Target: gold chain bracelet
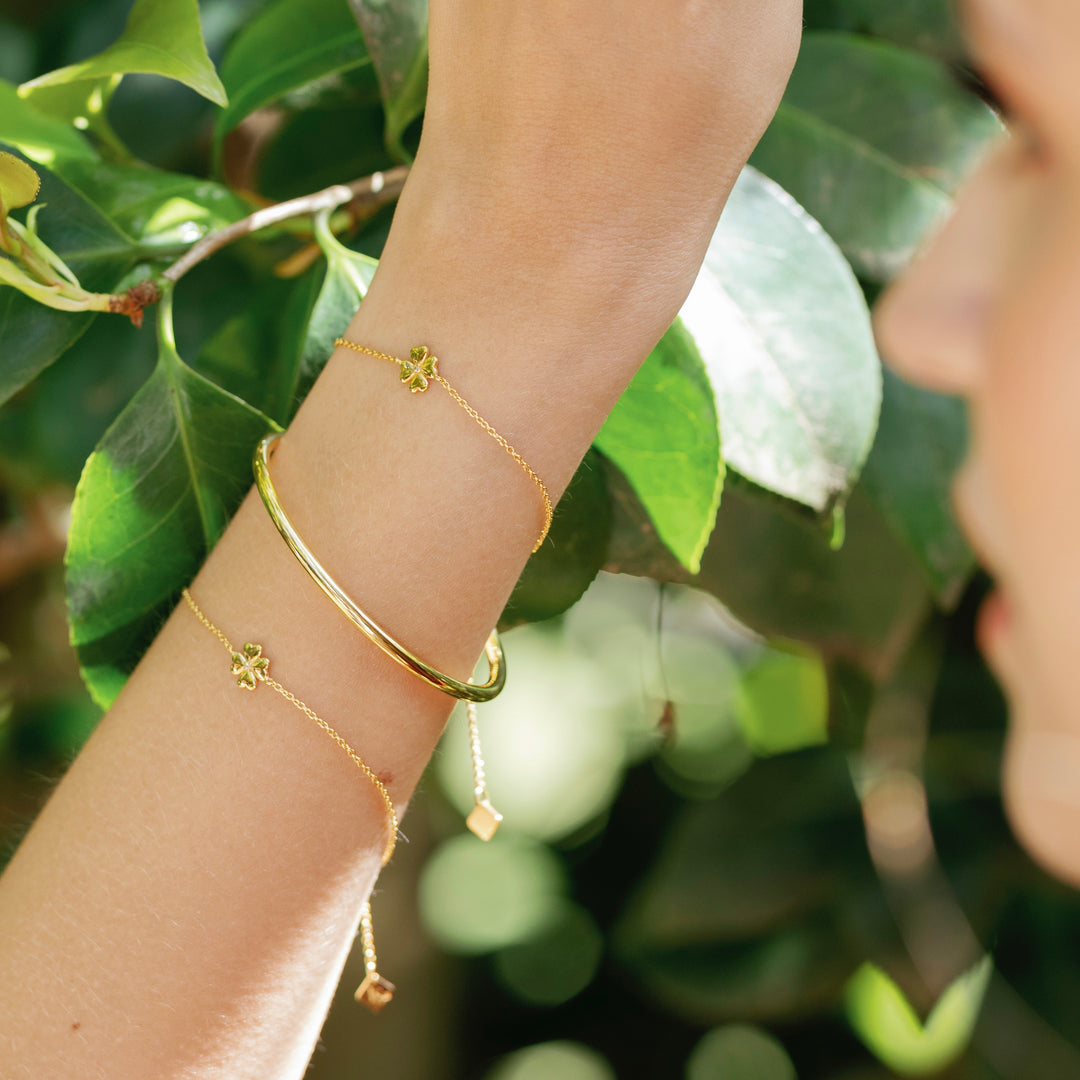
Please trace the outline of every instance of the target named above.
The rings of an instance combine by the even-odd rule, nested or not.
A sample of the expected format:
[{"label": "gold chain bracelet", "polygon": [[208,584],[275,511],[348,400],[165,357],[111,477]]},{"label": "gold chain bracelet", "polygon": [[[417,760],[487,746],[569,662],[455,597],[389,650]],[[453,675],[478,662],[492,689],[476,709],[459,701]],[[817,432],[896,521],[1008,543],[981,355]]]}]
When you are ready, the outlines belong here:
[{"label": "gold chain bracelet", "polygon": [[414,346],[410,351],[409,359],[404,359],[360,345],[343,337],[338,337],[333,345],[389,361],[399,366],[401,382],[408,386],[412,394],[426,391],[431,381],[441,384],[460,407],[515,460],[539,489],[544,506],[545,522],[532,551],[537,551],[547,536],[553,519],[553,505],[547,488],[542,479],[515,448],[470,404],[460,394],[438,370],[438,358],[432,355],[426,345]]},{"label": "gold chain bracelet", "polygon": [[[385,807],[390,832],[381,858],[384,867],[395,851],[398,832],[397,813],[386,785],[363,759],[338,732],[309,706],[270,675],[270,661],[259,644],[247,641],[241,650],[236,650],[226,635],[205,615],[187,588],[183,588],[182,595],[196,618],[219,639],[230,654],[232,665],[231,672],[241,690],[254,691],[260,682],[265,683],[319,726],[345,751],[356,766],[375,787]],[[355,999],[377,1013],[392,999],[395,987],[378,973],[370,908],[370,902],[365,901],[361,913],[360,925],[365,965],[365,978],[355,993]]]}]

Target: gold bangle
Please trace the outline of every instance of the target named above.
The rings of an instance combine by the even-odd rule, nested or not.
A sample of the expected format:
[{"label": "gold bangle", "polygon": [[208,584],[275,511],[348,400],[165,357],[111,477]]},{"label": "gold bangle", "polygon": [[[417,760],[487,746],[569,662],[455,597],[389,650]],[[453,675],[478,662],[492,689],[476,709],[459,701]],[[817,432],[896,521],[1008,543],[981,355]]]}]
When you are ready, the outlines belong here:
[{"label": "gold bangle", "polygon": [[270,433],[261,439],[254,453],[253,466],[257,486],[267,511],[287,545],[315,582],[353,624],[390,657],[436,688],[453,697],[474,702],[486,702],[497,696],[505,684],[506,666],[497,631],[493,630],[485,646],[490,669],[488,681],[482,685],[461,681],[441,672],[422,661],[387,633],[356,605],[318,561],[295,529],[281,505],[271,478],[269,464],[272,449],[281,433]]},{"label": "gold bangle", "polygon": [[400,370],[400,381],[408,387],[412,393],[424,392],[432,380],[441,384],[455,401],[515,460],[539,489],[543,501],[545,518],[541,532],[532,549],[535,554],[549,533],[553,517],[553,505],[547,488],[542,479],[515,448],[470,404],[459,393],[438,370],[438,358],[432,355],[426,345],[413,347],[407,360],[360,345],[344,337],[338,337],[333,345],[389,361],[398,365]]},{"label": "gold bangle", "polygon": [[[305,703],[269,674],[270,661],[259,644],[246,642],[241,651],[236,650],[228,638],[205,614],[194,599],[187,587],[181,594],[198,620],[221,641],[232,657],[232,673],[239,688],[253,692],[260,681],[268,685],[324,730],[348,755],[353,762],[375,787],[385,806],[389,827],[389,834],[382,858],[382,866],[386,865],[395,850],[399,824],[393,801],[384,783],[364,760],[337,731]],[[365,978],[355,992],[355,999],[374,1012],[379,1012],[394,996],[395,986],[378,973],[370,901],[364,901],[360,922],[365,968]]]}]

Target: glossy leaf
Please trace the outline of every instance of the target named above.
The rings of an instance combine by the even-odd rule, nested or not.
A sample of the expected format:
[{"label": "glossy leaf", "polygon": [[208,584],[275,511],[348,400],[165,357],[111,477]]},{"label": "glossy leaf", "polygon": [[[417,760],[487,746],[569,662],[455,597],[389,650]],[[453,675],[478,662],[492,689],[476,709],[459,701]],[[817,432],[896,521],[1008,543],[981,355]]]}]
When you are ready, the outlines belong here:
[{"label": "glossy leaf", "polygon": [[156,247],[176,254],[177,247],[193,243],[209,232],[234,222],[249,212],[248,206],[224,186],[213,181],[151,168],[141,164],[121,165],[81,161],[68,163],[63,170],[64,180],[79,191],[119,228],[139,242],[140,255],[152,255]]},{"label": "glossy leaf", "polygon": [[761,492],[730,481],[698,577],[690,576],[656,539],[654,527],[624,478],[612,467],[609,476],[616,511],[607,570],[692,584],[713,594],[749,627],[769,637],[795,639],[812,645],[827,657],[847,660],[880,677],[892,668],[927,615],[930,593],[913,555],[895,537],[860,488],[855,491],[848,507],[848,537],[842,549],[835,552],[820,525]]},{"label": "glossy leaf", "polygon": [[0,79],[0,143],[5,143],[17,149],[26,157],[43,165],[52,166],[59,160],[78,159],[96,160],[97,154],[85,139],[67,123],[40,112],[20,96],[15,86]]},{"label": "glossy leaf", "polygon": [[841,551],[833,550],[824,529],[790,514],[784,507],[729,488],[729,505],[721,510],[713,540],[704,558],[701,584],[750,625],[769,636],[801,639],[830,655],[855,660],[872,672],[883,673],[891,668],[925,618],[929,603],[928,593],[916,562],[892,535],[860,490],[855,491],[847,510],[847,539]]},{"label": "glossy leaf", "polygon": [[962,401],[917,388],[887,371],[885,383],[886,390],[879,433],[864,474],[865,491],[893,530],[914,552],[938,601],[945,607],[955,604],[975,568],[975,558],[957,523],[951,504],[951,485],[965,455],[967,439],[966,411]]},{"label": "glossy leaf", "polygon": [[227,100],[224,88],[207,53],[202,33],[197,0],[135,0],[125,28],[119,39],[102,52],[87,59],[47,73],[25,84],[29,88],[55,85],[130,73],[157,74],[179,81],[216,104],[225,105]]},{"label": "glossy leaf", "polygon": [[215,130],[218,142],[247,115],[281,99],[284,95],[323,80],[338,80],[359,75],[365,84],[370,80],[371,96],[377,100],[378,88],[372,63],[360,29],[345,0],[277,0],[252,19],[232,42],[221,65],[221,77],[229,96],[229,103],[219,116]]},{"label": "glossy leaf", "polygon": [[30,104],[39,113],[93,134],[100,145],[118,160],[130,160],[130,155],[109,124],[106,113],[109,101],[121,80],[122,75],[102,75],[92,78],[45,85],[24,85],[19,88],[19,96]]},{"label": "glossy leaf", "polygon": [[158,362],[153,374],[114,422],[86,464],[75,496],[67,557],[67,599],[71,637],[92,695],[103,707],[109,705],[159,627],[162,618],[219,537],[251,483],[251,454],[257,440],[275,425],[269,419],[188,368],[174,351],[168,327],[162,337]]},{"label": "glossy leaf", "polygon": [[[135,261],[134,244],[76,191],[54,175],[42,169],[42,187],[38,202],[43,208],[37,219],[38,231],[43,241],[66,262],[87,290],[112,291]],[[0,405],[55,359],[83,333],[94,317],[90,314],[62,312],[48,309],[10,288],[0,287]]]},{"label": "glossy leaf", "polygon": [[532,555],[516,585],[500,621],[500,629],[506,629],[524,622],[535,622],[561,614],[578,601],[599,572],[607,556],[611,527],[611,504],[602,469],[596,455],[588,453],[556,507],[549,536],[539,550]]},{"label": "glossy leaf", "polygon": [[705,367],[693,339],[677,319],[635,376],[596,438],[595,446],[620,468],[647,510],[660,538],[692,574],[699,569],[701,556],[712,530],[723,487],[724,473],[715,403]]},{"label": "glossy leaf", "polygon": [[1001,132],[1001,124],[990,108],[959,84],[941,62],[897,47],[846,34],[806,34],[800,57],[776,116],[750,161],[782,186],[824,226],[862,277],[887,281],[906,266],[926,234],[941,222],[951,208],[951,196]]},{"label": "glossy leaf", "polygon": [[288,424],[297,404],[295,393],[298,361],[312,307],[324,274],[324,267],[314,267],[299,279],[252,282],[250,299],[236,307],[235,311],[204,343],[197,355],[194,366],[218,385],[235,394],[282,425]]},{"label": "glossy leaf", "polygon": [[748,169],[736,184],[681,317],[705,363],[716,399],[724,458],[730,467],[760,486],[822,512],[844,498],[857,477],[872,443],[880,401],[880,369],[864,297],[843,257],[819,226],[778,185]]},{"label": "glossy leaf", "polygon": [[378,260],[347,248],[335,238],[329,227],[329,214],[324,212],[315,217],[316,239],[326,258],[325,275],[307,320],[307,326],[298,361],[296,394],[302,401],[332,352],[334,340],[344,332],[367,292],[378,266]]},{"label": "glossy leaf", "polygon": [[428,49],[428,0],[348,0],[362,29],[378,75],[386,117],[386,146],[397,160],[406,160],[411,157],[402,144],[402,137],[409,124],[424,111],[427,89]]},{"label": "glossy leaf", "polygon": [[289,421],[333,351],[333,340],[344,332],[360,304],[377,267],[375,259],[344,247],[329,231],[327,214],[320,217],[315,230],[326,259],[294,281],[262,282],[252,301],[225,323],[206,344],[198,358],[197,367],[283,424]]}]

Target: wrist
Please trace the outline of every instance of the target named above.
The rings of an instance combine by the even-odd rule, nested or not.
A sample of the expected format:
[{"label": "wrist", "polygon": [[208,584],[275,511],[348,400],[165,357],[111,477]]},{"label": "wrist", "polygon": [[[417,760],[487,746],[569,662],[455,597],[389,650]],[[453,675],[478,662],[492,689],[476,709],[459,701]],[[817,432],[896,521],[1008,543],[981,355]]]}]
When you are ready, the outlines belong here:
[{"label": "wrist", "polygon": [[670,324],[694,282],[712,230],[700,239],[675,243],[672,233],[639,208],[589,209],[585,200],[574,210],[565,196],[522,199],[515,186],[490,176],[466,182],[458,171],[420,153],[400,199],[373,290],[429,292],[432,313],[442,308],[455,313],[470,310],[494,330],[501,324],[515,331],[503,340],[504,350],[519,350],[529,334],[545,341],[545,371],[553,373],[563,350],[571,354],[575,365],[587,359],[595,377],[626,385],[648,352]]}]

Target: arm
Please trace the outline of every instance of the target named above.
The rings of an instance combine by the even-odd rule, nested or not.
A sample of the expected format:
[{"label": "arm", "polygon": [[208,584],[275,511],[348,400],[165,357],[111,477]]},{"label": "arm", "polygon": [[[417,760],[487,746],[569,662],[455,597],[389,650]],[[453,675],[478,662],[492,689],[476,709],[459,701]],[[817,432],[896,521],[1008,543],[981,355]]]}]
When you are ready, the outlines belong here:
[{"label": "arm", "polygon": [[[797,45],[799,11],[791,0],[654,3],[646,0],[473,6],[432,3],[429,105],[422,146],[400,202],[379,270],[348,336],[400,356],[413,344],[429,343],[452,382],[518,449],[558,497],[616,399],[685,299],[732,182],[778,100]],[[379,867],[386,821],[377,794],[326,735],[269,689],[237,691],[222,646],[180,605],[46,806],[0,882],[0,1075],[13,1078],[286,1078],[302,1076]],[[453,674],[469,671],[527,558],[542,519],[536,488],[441,390],[416,397],[402,391],[391,364],[338,351],[274,455],[275,484],[297,527],[349,594],[414,652]],[[260,641],[280,682],[318,709],[384,778],[400,810],[411,795],[453,703],[390,661],[347,623],[294,562],[252,492],[192,586],[200,605],[234,642]]]}]

